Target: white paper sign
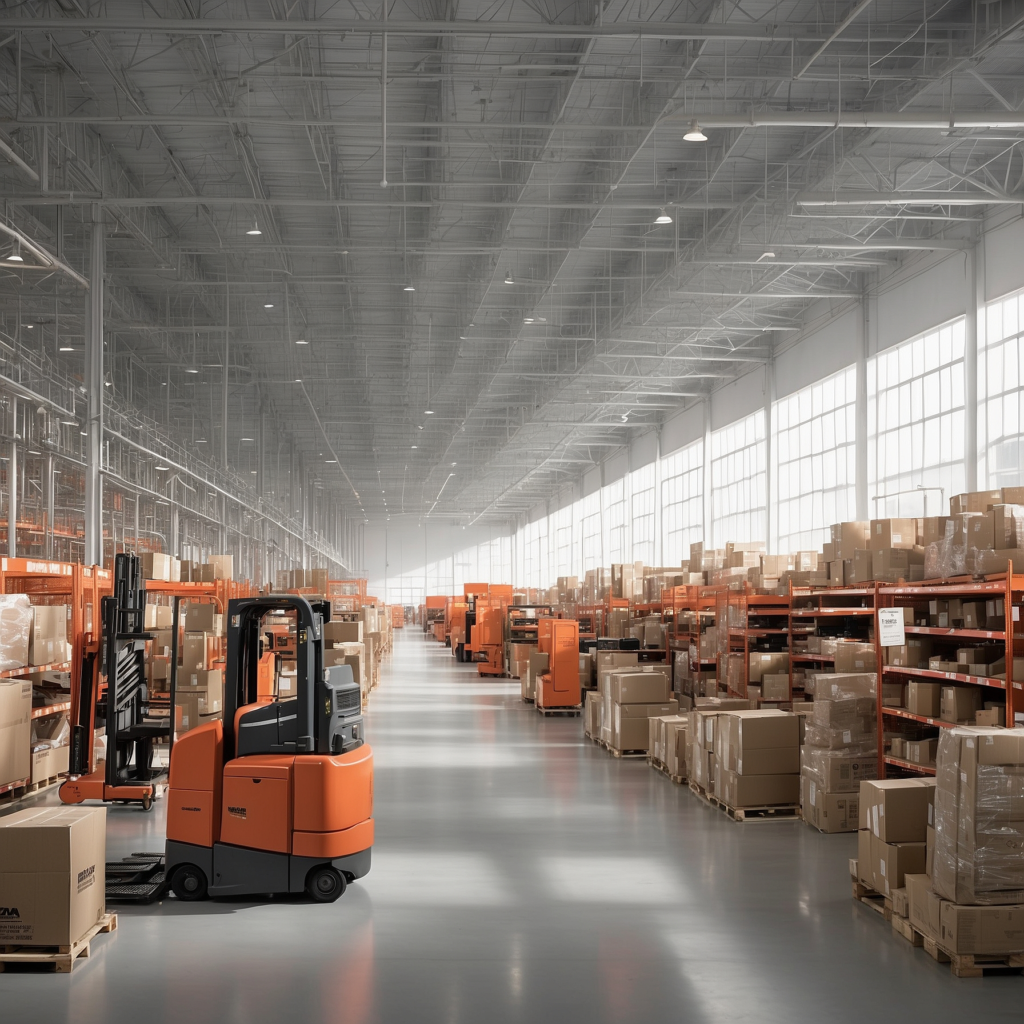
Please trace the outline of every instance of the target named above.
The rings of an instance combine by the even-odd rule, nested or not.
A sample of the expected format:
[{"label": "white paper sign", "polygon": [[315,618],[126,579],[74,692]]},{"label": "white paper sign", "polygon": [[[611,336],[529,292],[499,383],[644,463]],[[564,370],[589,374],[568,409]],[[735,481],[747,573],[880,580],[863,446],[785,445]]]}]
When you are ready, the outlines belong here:
[{"label": "white paper sign", "polygon": [[904,624],[904,613],[902,608],[878,609],[879,641],[882,647],[904,646],[906,642]]}]

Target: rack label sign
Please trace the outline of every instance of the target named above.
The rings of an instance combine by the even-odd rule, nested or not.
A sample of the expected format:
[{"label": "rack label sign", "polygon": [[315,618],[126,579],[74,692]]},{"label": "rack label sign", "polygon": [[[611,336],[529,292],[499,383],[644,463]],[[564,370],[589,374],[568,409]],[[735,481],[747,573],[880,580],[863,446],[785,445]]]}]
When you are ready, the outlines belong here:
[{"label": "rack label sign", "polygon": [[879,642],[882,647],[900,647],[905,645],[904,613],[902,608],[878,609]]}]

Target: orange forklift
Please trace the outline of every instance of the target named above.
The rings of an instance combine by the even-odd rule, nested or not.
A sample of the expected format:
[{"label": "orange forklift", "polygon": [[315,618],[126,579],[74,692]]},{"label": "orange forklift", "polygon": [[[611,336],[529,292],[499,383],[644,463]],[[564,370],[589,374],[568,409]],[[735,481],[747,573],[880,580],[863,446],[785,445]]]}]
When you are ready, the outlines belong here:
[{"label": "orange forklift", "polygon": [[[373,753],[363,740],[360,692],[349,665],[324,667],[322,625],[330,616],[329,605],[292,594],[230,600],[223,723],[217,720],[186,733],[173,748],[170,764],[165,872],[171,889],[180,900],[193,901],[212,896],[305,892],[317,902],[332,902],[341,896],[349,882],[369,872],[373,837]],[[262,619],[291,614],[295,616],[297,696],[273,702],[259,696]]]},{"label": "orange forklift", "polygon": [[535,699],[535,708],[542,712],[554,710],[581,710],[582,694],[579,676],[579,623],[575,620],[556,618],[541,618],[538,623],[538,651],[549,655],[549,670],[539,677]]}]

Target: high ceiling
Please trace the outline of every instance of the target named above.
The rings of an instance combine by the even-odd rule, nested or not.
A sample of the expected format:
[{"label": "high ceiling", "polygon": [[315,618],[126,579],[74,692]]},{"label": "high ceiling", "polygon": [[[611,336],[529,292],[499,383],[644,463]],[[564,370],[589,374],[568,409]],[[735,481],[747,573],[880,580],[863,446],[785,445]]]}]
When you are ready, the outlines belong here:
[{"label": "high ceiling", "polygon": [[[354,0],[58,1],[9,4],[0,16],[0,183],[6,198],[3,224],[41,250],[22,249],[30,270],[0,258],[0,303],[8,336],[32,320],[43,354],[71,374],[82,374],[83,291],[61,263],[87,277],[90,222],[100,216],[107,227],[107,368],[115,397],[164,423],[176,438],[244,473],[262,445],[266,490],[281,498],[286,466],[301,463],[346,513],[373,521],[399,515],[505,519],[522,512],[641,431],[767,358],[799,326],[803,309],[820,298],[855,298],[878,272],[927,250],[969,247],[987,209],[1024,202],[1024,4],[893,0],[822,4],[804,0],[552,2],[548,0],[400,0],[388,8]],[[228,356],[227,435],[223,435],[225,350]],[[684,139],[695,120],[707,141]]]}]

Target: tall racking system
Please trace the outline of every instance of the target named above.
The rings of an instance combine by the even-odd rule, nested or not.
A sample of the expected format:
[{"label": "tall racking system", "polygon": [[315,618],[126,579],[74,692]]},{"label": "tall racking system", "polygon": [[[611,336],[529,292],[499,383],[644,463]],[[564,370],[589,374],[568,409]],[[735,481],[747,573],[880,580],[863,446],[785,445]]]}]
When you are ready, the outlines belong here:
[{"label": "tall racking system", "polygon": [[[746,581],[739,587],[723,589],[716,594],[716,620],[718,632],[718,678],[720,687],[724,681],[730,693],[742,697],[747,697],[751,652],[789,653],[790,628],[789,619],[791,598],[788,593],[784,595],[759,593]],[[741,666],[736,662],[731,677],[729,671],[730,659],[741,658]]]},{"label": "tall racking system", "polygon": [[[1007,572],[976,580],[967,577],[938,582],[878,586],[877,609],[905,608],[903,630],[908,641],[919,637],[935,655],[939,667],[890,664],[889,649],[878,645],[877,663],[881,690],[885,682],[906,683],[915,680],[961,686],[982,688],[981,697],[1000,704],[1005,699],[1005,725],[1013,727],[1017,711],[1024,711],[1024,677],[1015,680],[1014,657],[1017,643],[1024,639],[1024,634],[1017,633],[1021,604],[1024,600],[1024,575]],[[913,762],[886,752],[886,732],[924,739],[938,735],[938,731],[958,724],[935,715],[918,715],[904,706],[886,706],[880,698],[878,704],[879,778],[885,778],[887,773],[935,775],[934,765]],[[1003,610],[1001,615],[986,616],[985,628],[955,624],[948,618],[942,625],[931,624],[937,616],[950,615],[949,604],[954,602],[989,605],[990,601]],[[976,651],[979,647],[1001,656],[1006,671],[990,674],[993,662],[963,663],[963,671],[945,667],[959,662],[959,651]],[[947,611],[930,611],[932,602],[945,602]]]},{"label": "tall racking system", "polygon": [[872,632],[875,628],[876,584],[865,586],[824,588],[792,588],[789,620],[790,640],[789,676],[790,680],[790,701],[803,690],[794,684],[794,676],[799,670],[828,669],[835,664],[835,653],[808,650],[808,642],[812,636],[834,641],[852,641],[871,642]]}]

